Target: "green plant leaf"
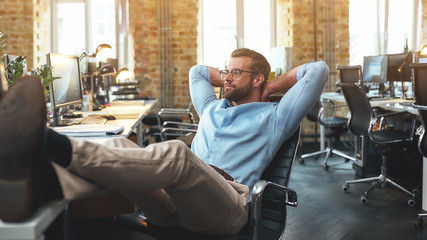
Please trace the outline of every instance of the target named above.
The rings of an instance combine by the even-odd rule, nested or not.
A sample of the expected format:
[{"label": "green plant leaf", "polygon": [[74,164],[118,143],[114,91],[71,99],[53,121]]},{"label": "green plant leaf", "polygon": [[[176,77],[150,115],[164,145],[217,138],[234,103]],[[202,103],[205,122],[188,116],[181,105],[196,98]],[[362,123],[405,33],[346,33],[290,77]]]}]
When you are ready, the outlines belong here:
[{"label": "green plant leaf", "polygon": [[25,61],[25,57],[21,56],[19,56],[19,57],[9,62],[7,66],[6,67],[6,78],[8,86],[10,86],[19,78],[24,74],[24,67],[26,63]]}]

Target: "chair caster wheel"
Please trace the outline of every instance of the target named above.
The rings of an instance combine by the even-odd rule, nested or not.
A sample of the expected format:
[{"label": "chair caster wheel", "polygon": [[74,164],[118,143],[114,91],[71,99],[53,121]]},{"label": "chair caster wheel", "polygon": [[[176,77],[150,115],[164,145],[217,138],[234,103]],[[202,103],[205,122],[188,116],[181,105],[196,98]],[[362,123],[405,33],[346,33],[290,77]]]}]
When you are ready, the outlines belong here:
[{"label": "chair caster wheel", "polygon": [[414,195],[419,195],[420,191],[419,188],[414,188],[412,192]]},{"label": "chair caster wheel", "polygon": [[422,217],[418,217],[417,222],[416,220],[415,227],[418,228],[422,228],[424,224],[423,222],[423,218]]},{"label": "chair caster wheel", "polygon": [[361,196],[360,200],[363,205],[364,203],[364,205],[368,203],[368,198],[364,196]]},{"label": "chair caster wheel", "polygon": [[300,158],[299,161],[300,164],[304,164],[304,159]]},{"label": "chair caster wheel", "polygon": [[344,192],[348,192],[349,190],[349,186],[347,185],[343,185],[342,190]]},{"label": "chair caster wheel", "polygon": [[326,171],[330,170],[329,169],[329,166],[327,165],[323,165],[323,169]]},{"label": "chair caster wheel", "polygon": [[408,204],[410,207],[414,207],[416,203],[415,200],[411,199],[409,201],[408,199]]}]

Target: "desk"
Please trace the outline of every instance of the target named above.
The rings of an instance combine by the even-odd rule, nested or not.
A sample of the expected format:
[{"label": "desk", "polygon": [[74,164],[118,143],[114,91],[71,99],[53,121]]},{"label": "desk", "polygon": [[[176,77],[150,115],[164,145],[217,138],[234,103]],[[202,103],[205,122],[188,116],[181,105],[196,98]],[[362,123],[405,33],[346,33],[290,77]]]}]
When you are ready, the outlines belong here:
[{"label": "desk", "polygon": [[18,223],[5,223],[0,220],[0,239],[17,240],[24,240],[28,239],[41,240],[45,238],[43,234],[49,226],[65,208],[69,202],[64,200],[59,202],[50,203],[45,206],[39,208],[27,221]]},{"label": "desk", "polygon": [[84,112],[80,112],[83,116],[92,115],[111,115],[115,116],[116,120],[108,120],[105,125],[119,125],[125,127],[121,134],[115,135],[109,135],[107,138],[103,137],[92,137],[94,136],[81,137],[92,141],[101,142],[110,138],[117,137],[129,137],[132,132],[136,129],[137,140],[137,144],[142,147],[143,143],[142,118],[148,113],[157,107],[157,100],[129,100],[125,101],[118,101],[112,102],[110,107],[106,107],[99,111]]},{"label": "desk", "polygon": [[[50,203],[36,210],[32,216],[24,222],[16,223],[5,223],[0,220],[0,240],[10,240],[17,239],[22,240],[26,239],[37,240],[44,240],[44,235],[43,234],[49,226],[65,208],[69,202],[64,200],[62,201]],[[127,103],[117,104],[95,112],[83,112],[83,115],[96,114],[110,114],[115,116],[116,120],[107,121],[107,124],[120,125],[124,125],[124,131],[119,135],[110,135],[103,137],[90,137],[84,138],[90,141],[99,142],[103,142],[113,137],[128,137],[136,128],[138,145],[142,146],[143,139],[142,124],[141,120],[143,116],[153,109],[157,105],[157,100],[149,100],[144,102],[138,101],[136,102],[126,101]]]}]

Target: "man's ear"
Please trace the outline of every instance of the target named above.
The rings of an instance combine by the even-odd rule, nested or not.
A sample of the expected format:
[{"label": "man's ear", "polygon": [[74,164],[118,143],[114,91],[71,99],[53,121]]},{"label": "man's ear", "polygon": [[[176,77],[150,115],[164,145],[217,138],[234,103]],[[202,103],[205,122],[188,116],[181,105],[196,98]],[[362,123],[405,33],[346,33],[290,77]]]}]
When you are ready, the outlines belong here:
[{"label": "man's ear", "polygon": [[265,80],[265,78],[263,74],[258,74],[258,75],[254,80],[253,86],[254,85],[256,87],[261,87],[262,85]]}]

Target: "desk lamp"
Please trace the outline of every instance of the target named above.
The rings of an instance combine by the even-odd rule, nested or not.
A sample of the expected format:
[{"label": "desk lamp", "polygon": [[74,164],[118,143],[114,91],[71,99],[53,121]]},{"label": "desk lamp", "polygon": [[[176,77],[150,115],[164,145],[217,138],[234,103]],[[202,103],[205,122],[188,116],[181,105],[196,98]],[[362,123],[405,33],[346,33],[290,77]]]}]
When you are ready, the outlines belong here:
[{"label": "desk lamp", "polygon": [[[98,102],[96,98],[96,94],[100,85],[99,77],[107,76],[109,74],[113,74],[116,72],[112,66],[102,66],[101,65],[94,70],[90,71],[89,65],[87,74],[85,74],[84,78],[90,78],[90,91],[94,100],[95,105],[93,109],[101,109],[102,105]],[[86,49],[80,56],[78,61],[82,61],[86,57],[94,59],[106,59],[111,53],[112,48],[109,44],[102,44],[98,45],[94,53],[90,55]],[[95,85],[95,77],[99,81]],[[85,85],[88,89],[87,83],[85,79]],[[97,65],[95,62],[95,66]]]},{"label": "desk lamp", "polygon": [[105,59],[106,57],[106,56],[110,55],[110,50],[111,52],[112,48],[110,45],[106,44],[102,44],[98,45],[94,53],[90,55],[88,53],[86,49],[80,56],[79,58],[80,62],[84,57],[98,58]]},{"label": "desk lamp", "polygon": [[120,83],[118,82],[123,81],[130,78],[131,74],[129,70],[127,68],[123,68],[119,70],[116,75],[116,83]]},{"label": "desk lamp", "polygon": [[427,45],[424,45],[420,51],[419,54],[422,55],[427,55]]}]

